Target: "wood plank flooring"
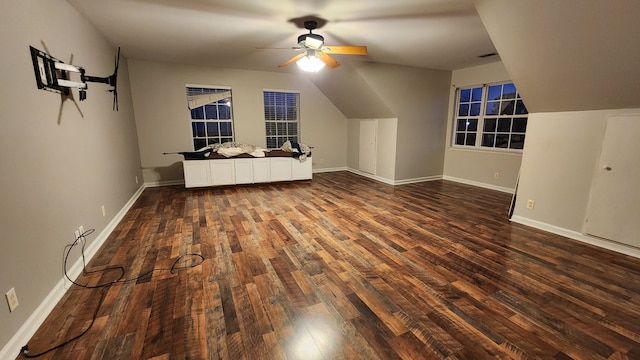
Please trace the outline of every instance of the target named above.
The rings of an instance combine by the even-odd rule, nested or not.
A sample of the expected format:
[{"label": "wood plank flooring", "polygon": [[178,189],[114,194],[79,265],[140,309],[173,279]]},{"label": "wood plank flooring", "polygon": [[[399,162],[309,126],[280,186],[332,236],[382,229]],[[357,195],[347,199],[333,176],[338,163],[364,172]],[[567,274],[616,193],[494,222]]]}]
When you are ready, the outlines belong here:
[{"label": "wood plank flooring", "polygon": [[[640,359],[640,260],[509,222],[506,217],[511,195],[445,181],[389,186],[346,172],[314,174],[314,181],[186,190],[181,186],[147,188],[88,266],[92,270],[122,264],[126,280],[155,269],[151,276],[115,284],[103,290],[72,287],[28,344],[32,355],[76,335],[88,327],[97,308],[97,317],[91,329],[79,339],[40,358],[47,359],[535,359]],[[117,271],[80,277],[77,282],[95,285],[115,280]],[[185,269],[168,270],[180,255],[201,254],[205,260],[199,265],[197,257],[187,256],[177,263]]]}]

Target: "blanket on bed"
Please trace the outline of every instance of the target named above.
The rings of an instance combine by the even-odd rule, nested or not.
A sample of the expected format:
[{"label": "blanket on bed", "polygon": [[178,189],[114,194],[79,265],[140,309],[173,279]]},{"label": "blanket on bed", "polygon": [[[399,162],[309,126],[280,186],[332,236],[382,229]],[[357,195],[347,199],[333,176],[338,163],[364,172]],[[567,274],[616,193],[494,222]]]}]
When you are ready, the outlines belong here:
[{"label": "blanket on bed", "polygon": [[213,144],[199,150],[200,151],[207,149],[211,149],[221,155],[228,157],[232,157],[237,156],[241,154],[248,154],[255,157],[265,157],[265,151],[269,151],[267,149],[259,148],[252,145],[244,144],[236,142],[226,142],[222,144]]}]

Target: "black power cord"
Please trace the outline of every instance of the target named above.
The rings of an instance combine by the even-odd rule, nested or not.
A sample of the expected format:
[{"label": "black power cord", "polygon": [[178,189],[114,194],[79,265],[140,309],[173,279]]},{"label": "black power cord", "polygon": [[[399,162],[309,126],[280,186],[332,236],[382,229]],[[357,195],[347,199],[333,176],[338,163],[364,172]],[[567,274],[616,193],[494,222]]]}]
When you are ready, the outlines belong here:
[{"label": "black power cord", "polygon": [[[201,265],[205,259],[201,254],[186,254],[178,256],[174,261],[170,268],[155,268],[151,270],[132,278],[124,279],[125,269],[123,266],[116,266],[106,267],[101,269],[88,271],[86,268],[86,262],[84,253],[86,242],[86,237],[94,232],[94,229],[89,229],[78,236],[73,243],[66,246],[67,250],[63,262],[63,271],[66,278],[72,283],[77,286],[88,289],[101,289],[101,297],[95,310],[91,321],[87,328],[79,334],[52,347],[44,351],[30,355],[28,344],[22,347],[19,355],[26,358],[34,358],[39,357],[64,346],[78,339],[87,333],[91,329],[97,318],[98,312],[104,300],[106,293],[106,289],[118,283],[125,283],[137,281],[151,275],[157,271],[170,271],[172,274],[180,270],[191,268]],[[70,252],[79,242],[81,245],[81,253],[83,264],[83,274],[88,275],[98,273],[103,273],[114,270],[119,270],[120,274],[117,280],[96,285],[81,284],[70,278],[67,272],[67,263]],[[196,261],[186,265],[179,265],[181,261],[189,257],[193,257]]]}]

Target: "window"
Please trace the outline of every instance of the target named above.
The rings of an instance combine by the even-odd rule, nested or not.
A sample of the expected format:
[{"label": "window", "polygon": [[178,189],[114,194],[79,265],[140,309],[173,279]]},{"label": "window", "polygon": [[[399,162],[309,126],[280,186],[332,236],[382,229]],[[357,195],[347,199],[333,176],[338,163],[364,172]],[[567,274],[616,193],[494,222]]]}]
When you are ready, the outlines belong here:
[{"label": "window", "polygon": [[284,142],[289,141],[299,142],[300,131],[299,118],[300,107],[299,102],[300,94],[297,92],[271,91],[264,90],[264,106],[266,133],[266,146],[270,149],[281,147]]},{"label": "window", "polygon": [[528,114],[527,110],[521,97],[513,83],[502,83],[475,87],[457,89],[457,97],[456,112],[454,124],[454,131],[453,146],[484,148],[522,150],[524,145]]},{"label": "window", "polygon": [[186,91],[187,95],[188,107],[190,111],[192,134],[194,150],[198,150],[206,146],[214,144],[234,141],[232,111],[232,101],[231,88],[211,87],[199,85],[187,85]]}]

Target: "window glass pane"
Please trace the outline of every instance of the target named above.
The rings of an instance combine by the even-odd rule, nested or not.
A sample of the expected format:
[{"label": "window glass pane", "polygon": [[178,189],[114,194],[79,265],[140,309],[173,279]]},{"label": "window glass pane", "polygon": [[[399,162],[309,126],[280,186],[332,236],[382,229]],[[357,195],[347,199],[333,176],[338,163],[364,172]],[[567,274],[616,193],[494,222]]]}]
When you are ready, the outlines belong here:
[{"label": "window glass pane", "polygon": [[497,135],[496,136],[496,140],[495,147],[498,148],[507,148],[509,144],[509,135],[507,134],[499,134]]},{"label": "window glass pane", "polygon": [[213,104],[209,104],[204,106],[205,112],[205,118],[208,119],[218,119],[217,106],[218,105]]},{"label": "window glass pane", "polygon": [[503,101],[501,104],[501,109],[500,114],[503,115],[513,115],[514,111],[515,102],[513,100],[511,101]]},{"label": "window glass pane", "polygon": [[268,136],[272,136],[276,135],[276,128],[275,123],[271,122],[267,122],[266,125],[266,135]]},{"label": "window glass pane", "polygon": [[480,111],[481,103],[479,102],[477,103],[472,103],[470,109],[470,116],[478,116],[480,115]]},{"label": "window glass pane", "polygon": [[460,102],[469,102],[471,99],[471,89],[462,89],[460,92]]},{"label": "window glass pane", "polygon": [[219,136],[218,125],[218,123],[216,122],[209,122],[206,124],[207,130],[207,135],[208,137]]},{"label": "window glass pane", "polygon": [[503,84],[503,94],[502,98],[505,99],[512,99],[516,97],[516,88],[514,84],[513,83]]},{"label": "window glass pane", "polygon": [[206,146],[207,146],[206,140],[204,139],[194,139],[194,149],[197,150],[198,150]]},{"label": "window glass pane", "polygon": [[191,109],[191,118],[194,119],[204,119],[204,116],[203,107],[198,107],[194,109]]},{"label": "window glass pane", "polygon": [[511,139],[510,148],[515,149],[523,149],[524,145],[524,141],[525,135],[515,134],[511,136]]},{"label": "window glass pane", "polygon": [[469,114],[469,104],[460,104],[459,107],[458,116],[468,116]]},{"label": "window glass pane", "polygon": [[515,113],[518,114],[528,114],[528,112],[522,100],[517,100],[516,109]]},{"label": "window glass pane", "polygon": [[289,135],[297,135],[297,123],[289,123],[287,129],[288,136]]},{"label": "window glass pane", "polygon": [[288,107],[286,116],[287,120],[297,120],[298,116],[297,113],[297,108]]},{"label": "window glass pane", "polygon": [[510,132],[511,130],[511,119],[509,118],[500,118],[502,119],[498,119],[498,123],[497,130],[499,132]]},{"label": "window glass pane", "polygon": [[457,121],[457,125],[456,130],[458,131],[462,131],[466,130],[466,120],[464,119],[458,119]]},{"label": "window glass pane", "polygon": [[203,122],[193,122],[192,125],[192,131],[193,137],[205,137],[205,123]]},{"label": "window glass pane", "polygon": [[231,136],[232,134],[232,124],[229,122],[221,122],[220,125],[220,135],[223,136]]},{"label": "window glass pane", "polygon": [[522,133],[526,132],[527,120],[527,118],[514,118],[513,122],[513,126],[512,130],[513,132]]},{"label": "window glass pane", "polygon": [[482,137],[482,144],[480,144],[484,147],[493,147],[494,145],[495,139],[495,135],[493,134],[484,134]]},{"label": "window glass pane", "polygon": [[496,131],[497,119],[493,118],[488,118],[484,120],[483,131],[488,132],[494,132]]},{"label": "window glass pane", "polygon": [[467,131],[473,131],[473,132],[477,131],[477,119],[468,119],[467,122]]},{"label": "window glass pane", "polygon": [[499,101],[494,101],[496,102],[488,102],[487,105],[485,113],[487,115],[499,115],[500,103]]},{"label": "window glass pane", "polygon": [[500,100],[502,91],[502,85],[493,85],[488,87],[488,100]]},{"label": "window glass pane", "polygon": [[481,87],[476,87],[478,88],[473,88],[472,92],[472,96],[471,100],[475,102],[476,101],[482,101],[482,92],[483,88]]},{"label": "window glass pane", "polygon": [[475,145],[476,138],[476,134],[474,133],[468,133],[466,139],[466,145]]},{"label": "window glass pane", "polygon": [[275,106],[274,105],[274,98],[273,93],[269,92],[264,92],[263,95],[264,99],[264,103],[265,107]]},{"label": "window glass pane", "polygon": [[231,110],[230,105],[227,105],[225,104],[218,107],[218,113],[219,119],[228,120],[232,119],[231,118]]},{"label": "window glass pane", "polygon": [[275,118],[275,108],[271,107],[266,107],[265,105],[265,119],[268,120],[274,120]]},{"label": "window glass pane", "polygon": [[219,144],[220,142],[220,138],[218,137],[214,137],[216,138],[209,138],[207,139],[208,145]]},{"label": "window glass pane", "polygon": [[465,141],[465,133],[456,133],[456,137],[455,144],[458,145],[464,145]]}]

